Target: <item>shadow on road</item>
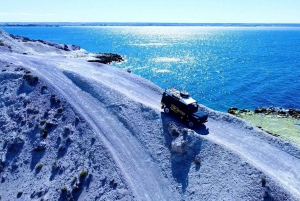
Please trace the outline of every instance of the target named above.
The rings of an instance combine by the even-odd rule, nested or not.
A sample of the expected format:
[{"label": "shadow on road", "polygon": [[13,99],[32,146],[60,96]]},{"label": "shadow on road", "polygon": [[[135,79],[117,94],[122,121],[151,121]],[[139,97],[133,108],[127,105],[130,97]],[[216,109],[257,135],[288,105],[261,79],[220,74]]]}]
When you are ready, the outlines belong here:
[{"label": "shadow on road", "polygon": [[201,125],[195,127],[193,130],[197,133],[201,135],[208,135],[209,133],[209,128],[207,128],[205,124],[201,124]]},{"label": "shadow on road", "polygon": [[[200,153],[203,139],[198,136],[191,134],[187,134],[185,129],[187,126],[185,125],[177,119],[176,119],[171,116],[164,114],[166,113],[161,113],[161,117],[166,147],[170,150],[171,156],[170,160],[171,164],[172,171],[172,175],[181,186],[182,192],[184,194],[188,186],[188,175],[192,165],[194,164],[197,171],[201,168],[201,165],[195,162],[198,154]],[[199,125],[195,130],[195,132],[201,135],[205,135],[209,134],[209,130],[207,129],[205,125]],[[174,146],[179,149],[174,149]],[[170,130],[170,124],[172,127]]]}]

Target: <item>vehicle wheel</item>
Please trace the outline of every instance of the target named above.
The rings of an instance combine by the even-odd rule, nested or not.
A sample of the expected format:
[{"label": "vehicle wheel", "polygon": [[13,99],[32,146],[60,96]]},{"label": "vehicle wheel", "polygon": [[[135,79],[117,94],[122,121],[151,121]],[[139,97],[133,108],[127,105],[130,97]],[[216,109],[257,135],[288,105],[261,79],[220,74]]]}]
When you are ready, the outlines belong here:
[{"label": "vehicle wheel", "polygon": [[166,114],[169,114],[170,110],[167,106],[166,108],[165,106],[164,111]]},{"label": "vehicle wheel", "polygon": [[194,127],[194,124],[191,120],[190,122],[189,120],[188,125],[190,128]]}]

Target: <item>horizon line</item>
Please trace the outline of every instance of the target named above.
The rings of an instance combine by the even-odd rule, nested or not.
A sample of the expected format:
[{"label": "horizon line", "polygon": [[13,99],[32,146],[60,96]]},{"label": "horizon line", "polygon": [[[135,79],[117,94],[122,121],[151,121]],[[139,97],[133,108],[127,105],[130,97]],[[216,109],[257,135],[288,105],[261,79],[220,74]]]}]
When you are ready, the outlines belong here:
[{"label": "horizon line", "polygon": [[231,23],[219,23],[221,22],[213,23],[205,23],[183,22],[0,22],[0,26],[127,26],[155,26],[159,25],[174,26],[224,26],[250,26],[248,27],[255,26],[278,26],[276,27],[285,26],[289,26],[300,27],[300,23],[239,23],[235,22]]},{"label": "horizon line", "polygon": [[121,22],[113,21],[115,22],[101,21],[78,21],[74,22],[70,21],[54,21],[56,22],[47,21],[43,22],[41,21],[29,22],[31,21],[25,22],[27,21],[21,22],[23,21],[7,22],[1,22],[0,20],[0,23],[155,23],[174,24],[300,24],[300,22],[294,23],[296,22],[279,22],[273,23],[275,22],[155,22],[151,21],[139,22]]}]

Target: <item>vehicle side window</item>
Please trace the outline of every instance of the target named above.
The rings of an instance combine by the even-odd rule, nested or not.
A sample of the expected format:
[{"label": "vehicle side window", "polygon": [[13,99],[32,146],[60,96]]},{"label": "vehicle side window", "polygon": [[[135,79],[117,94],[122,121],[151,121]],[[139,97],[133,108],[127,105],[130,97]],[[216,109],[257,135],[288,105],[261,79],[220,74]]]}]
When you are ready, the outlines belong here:
[{"label": "vehicle side window", "polygon": [[164,97],[163,95],[163,100],[165,103],[165,104],[169,105],[173,103],[173,98],[171,96],[167,95],[165,95]]},{"label": "vehicle side window", "polygon": [[196,103],[192,103],[188,105],[188,109],[190,112],[194,112],[198,110],[198,104]]}]

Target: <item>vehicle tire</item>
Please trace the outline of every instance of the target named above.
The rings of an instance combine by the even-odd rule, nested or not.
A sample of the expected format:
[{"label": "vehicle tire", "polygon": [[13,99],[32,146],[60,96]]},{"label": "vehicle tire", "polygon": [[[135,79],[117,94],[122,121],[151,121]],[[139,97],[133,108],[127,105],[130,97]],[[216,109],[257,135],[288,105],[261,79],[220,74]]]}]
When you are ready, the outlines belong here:
[{"label": "vehicle tire", "polygon": [[170,109],[167,107],[165,107],[164,110],[165,113],[168,114],[170,113]]},{"label": "vehicle tire", "polygon": [[192,128],[194,127],[194,123],[191,121],[189,121],[188,124],[189,127]]}]

